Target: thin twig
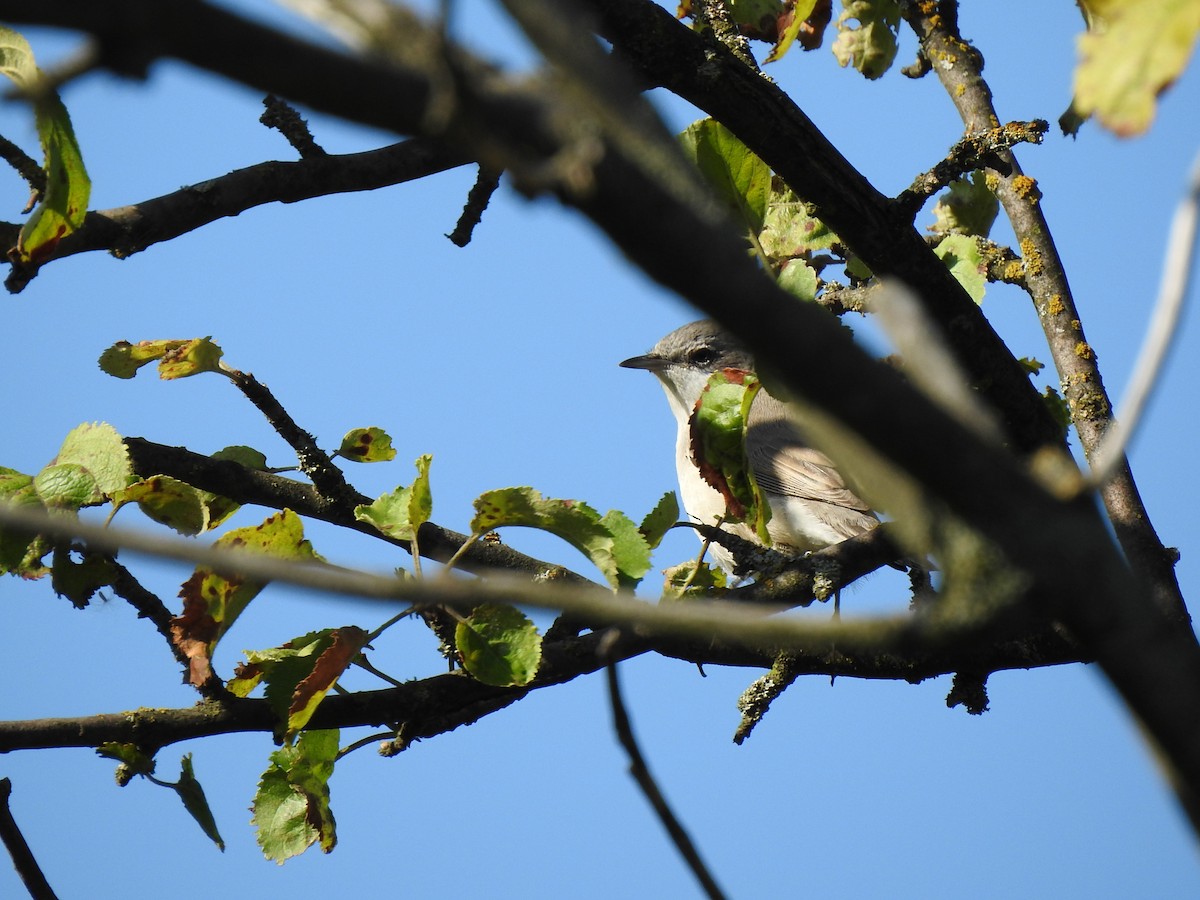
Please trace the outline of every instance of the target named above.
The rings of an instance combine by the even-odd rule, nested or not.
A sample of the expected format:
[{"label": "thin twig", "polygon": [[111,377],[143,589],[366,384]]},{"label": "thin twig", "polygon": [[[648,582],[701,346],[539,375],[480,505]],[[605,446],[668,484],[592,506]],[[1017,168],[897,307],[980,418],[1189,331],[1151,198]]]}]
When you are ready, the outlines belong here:
[{"label": "thin twig", "polygon": [[1121,414],[1105,434],[1091,461],[1091,483],[1096,486],[1103,485],[1123,463],[1126,446],[1137,428],[1150,395],[1158,382],[1159,373],[1178,332],[1178,325],[1188,293],[1196,250],[1198,209],[1200,205],[1200,153],[1193,162],[1187,190],[1178,205],[1171,224],[1158,297],[1144,343],[1120,409]]},{"label": "thin twig", "polygon": [[9,803],[12,787],[11,780],[6,777],[0,779],[0,837],[12,857],[14,866],[30,894],[33,900],[57,900],[57,896],[51,888],[18,826],[11,812]]},{"label": "thin twig", "polygon": [[1048,128],[1048,123],[1042,119],[1025,122],[1011,122],[997,128],[966,134],[951,148],[946,157],[928,171],[918,176],[910,186],[899,194],[894,202],[909,217],[915,216],[927,198],[959,178],[971,172],[987,168],[1006,176],[1012,173],[1012,164],[998,154],[1002,151],[1024,142],[1040,144]]},{"label": "thin twig", "polygon": [[222,370],[265,417],[277,433],[296,451],[301,469],[312,480],[314,485],[321,494],[332,499],[340,500],[356,493],[348,484],[341,470],[334,465],[328,454],[321,450],[313,436],[299,426],[267,387],[251,374],[222,365]]},{"label": "thin twig", "polygon": [[307,123],[294,108],[285,101],[273,94],[269,94],[262,100],[265,110],[258,121],[267,127],[277,129],[298,153],[305,159],[328,156],[327,152],[315,141]]},{"label": "thin twig", "polygon": [[19,146],[0,135],[0,157],[11,165],[22,178],[29,184],[31,191],[31,202],[24,212],[28,212],[46,190],[47,178],[45,170]]},{"label": "thin twig", "polygon": [[649,770],[632,730],[631,724],[621,696],[616,663],[610,663],[606,668],[607,680],[616,734],[630,761],[629,771],[646,797],[658,818],[667,831],[680,854],[688,865],[708,897],[720,900],[725,896],[719,887],[682,824],[674,813]]},{"label": "thin twig", "polygon": [[467,246],[471,239],[475,227],[479,224],[492,196],[499,186],[502,171],[480,164],[475,182],[468,194],[467,201],[454,230],[446,237],[459,248]]}]

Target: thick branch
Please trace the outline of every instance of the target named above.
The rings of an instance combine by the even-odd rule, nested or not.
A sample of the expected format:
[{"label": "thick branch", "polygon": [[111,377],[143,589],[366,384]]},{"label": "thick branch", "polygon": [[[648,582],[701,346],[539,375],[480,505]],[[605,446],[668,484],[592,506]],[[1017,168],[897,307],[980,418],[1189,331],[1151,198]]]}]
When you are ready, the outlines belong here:
[{"label": "thick branch", "polygon": [[[1112,422],[1112,404],[1103,385],[1096,354],[1087,341],[1066,273],[1041,206],[1041,195],[1034,180],[1024,174],[1011,149],[1000,147],[995,151],[1009,171],[998,171],[997,195],[1014,229],[1024,260],[1024,284],[1033,299],[1085,454],[1091,458]],[[933,67],[969,130],[996,128],[999,122],[988,85],[982,76],[983,57],[957,33],[955,3],[942,3],[936,11],[926,3],[904,2],[905,18],[922,41],[922,54],[939,63]],[[1099,490],[1115,532],[1134,571],[1152,588],[1156,604],[1186,627],[1190,621],[1174,571],[1177,554],[1163,547],[1145,508],[1126,460]]]},{"label": "thick branch", "polygon": [[[598,651],[601,635],[593,634],[544,645],[544,662],[535,681],[525,688],[501,688],[485,685],[460,672],[444,674],[388,689],[327,696],[313,719],[311,728],[377,726],[399,722],[405,742],[432,737],[471,723],[526,696],[530,691],[559,684],[596,671],[606,663]],[[188,709],[148,710],[91,716],[0,723],[0,752],[57,747],[94,747],[109,741],[130,742],[152,751],[183,740],[240,732],[272,732],[279,724],[265,699],[205,702]],[[987,672],[1077,662],[1080,656],[1069,641],[1051,631],[1034,637],[973,648],[945,647],[933,650],[917,646],[904,653],[853,654],[836,648],[794,653],[796,674],[818,674],[913,682],[962,670]],[[630,637],[617,643],[617,659],[627,659],[652,650],[694,663],[770,667],[775,653],[701,642]]]},{"label": "thick branch", "polygon": [[[841,154],[783,91],[751,70],[721,46],[682,26],[666,11],[648,0],[591,0],[602,16],[602,30],[622,59],[632,63],[649,82],[663,86],[704,110],[729,128],[751,148],[858,254],[877,275],[892,275],[912,287],[942,332],[963,370],[1007,420],[1010,440],[1023,451],[1058,442],[1055,427],[1026,375],[981,312],[912,225],[910,212],[878,192]],[[744,316],[731,308],[725,316]]]}]

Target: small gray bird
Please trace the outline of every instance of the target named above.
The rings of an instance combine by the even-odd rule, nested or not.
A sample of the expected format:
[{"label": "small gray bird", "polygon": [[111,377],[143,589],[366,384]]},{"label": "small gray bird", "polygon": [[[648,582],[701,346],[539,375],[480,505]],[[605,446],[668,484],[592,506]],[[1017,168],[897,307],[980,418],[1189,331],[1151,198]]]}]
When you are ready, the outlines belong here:
[{"label": "small gray bird", "polygon": [[[850,491],[830,459],[804,442],[785,405],[762,388],[752,403],[745,435],[745,451],[758,485],[772,512],[767,530],[776,548],[808,553],[873,529],[879,522],[867,504]],[[622,361],[621,367],[649,370],[660,380],[677,423],[676,464],[682,502],[688,514],[699,523],[713,524],[727,512],[721,494],[704,481],[692,456],[689,420],[711,374],[723,368],[754,371],[752,354],[714,322],[701,319],[667,334],[647,354]],[[712,554],[721,567],[732,572],[734,559],[728,551],[713,543]],[[743,523],[722,526],[738,536],[757,542],[752,527]]]}]

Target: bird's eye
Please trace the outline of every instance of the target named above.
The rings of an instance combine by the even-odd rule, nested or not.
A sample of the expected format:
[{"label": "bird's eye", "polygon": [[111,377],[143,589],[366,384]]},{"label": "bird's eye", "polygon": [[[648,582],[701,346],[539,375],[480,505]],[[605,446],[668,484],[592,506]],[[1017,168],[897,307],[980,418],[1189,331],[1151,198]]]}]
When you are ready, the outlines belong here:
[{"label": "bird's eye", "polygon": [[708,366],[715,361],[718,355],[717,351],[710,347],[703,346],[691,351],[688,355],[688,362],[693,365],[700,367]]}]

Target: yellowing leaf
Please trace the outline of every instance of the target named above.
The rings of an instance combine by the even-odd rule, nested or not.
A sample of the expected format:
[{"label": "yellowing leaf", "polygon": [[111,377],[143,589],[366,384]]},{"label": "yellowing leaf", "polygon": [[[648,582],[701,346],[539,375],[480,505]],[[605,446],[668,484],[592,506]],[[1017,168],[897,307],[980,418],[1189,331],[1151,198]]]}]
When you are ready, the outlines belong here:
[{"label": "yellowing leaf", "polygon": [[844,0],[842,13],[835,24],[839,34],[831,50],[841,66],[851,65],[869,79],[876,79],[882,76],[892,64],[897,52],[897,36],[900,19],[899,5],[895,0]]},{"label": "yellowing leaf", "polygon": [[664,571],[664,599],[676,599],[707,594],[714,589],[721,589],[727,587],[727,576],[724,570],[712,567],[706,562],[693,560],[670,568]]},{"label": "yellowing leaf", "polygon": [[1200,32],[1200,4],[1194,0],[1086,0],[1092,27],[1078,39],[1080,62],[1076,70],[1072,111],[1085,118],[1095,113],[1105,127],[1123,137],[1143,133],[1154,119],[1157,96],[1178,78],[1188,61]]},{"label": "yellowing leaf", "polygon": [[86,423],[78,426],[68,433],[55,459],[55,463],[75,463],[84,467],[90,472],[102,494],[110,495],[129,484],[133,476],[128,450],[122,437],[112,426],[105,423]]},{"label": "yellowing leaf", "polygon": [[952,181],[940,196],[934,208],[935,224],[929,229],[936,232],[974,235],[987,238],[999,210],[999,203],[993,191],[988,187],[986,176],[981,171]]},{"label": "yellowing leaf", "polygon": [[134,344],[121,340],[104,351],[98,361],[102,371],[117,378],[128,379],[134,377],[138,369],[152,361],[159,360],[159,375],[164,381],[185,377],[208,371],[221,372],[220,360],[224,352],[209,337],[193,339],[174,339],[145,341]]},{"label": "yellowing leaf", "polygon": [[[189,684],[202,685],[212,677],[211,658],[216,645],[237,618],[265,586],[263,582],[237,576],[225,577],[201,565],[182,586],[179,596],[184,600],[182,612],[171,623],[172,639],[190,662]],[[285,510],[269,517],[260,525],[232,530],[213,543],[217,547],[231,547],[299,561],[321,560],[304,537],[302,522],[293,511]]]},{"label": "yellowing leaf", "polygon": [[336,454],[350,461],[363,463],[389,461],[395,458],[396,452],[392,445],[390,436],[378,427],[352,429],[343,438]]},{"label": "yellowing leaf", "polygon": [[30,218],[21,229],[12,259],[15,264],[36,266],[52,254],[60,240],[83,224],[90,195],[90,183],[68,113],[56,92],[40,88],[41,74],[36,66],[30,46],[22,35],[0,25],[0,72],[9,78],[21,89],[37,97],[34,104],[35,121],[44,158],[43,166],[47,174],[46,192]]},{"label": "yellowing leaf", "polygon": [[168,476],[158,475],[138,481],[113,496],[114,504],[118,507],[130,502],[137,503],[144,514],[153,521],[167,526],[184,535],[197,535],[208,528],[208,511],[203,499],[201,491],[183,482]]},{"label": "yellowing leaf", "polygon": [[985,295],[986,285],[986,270],[976,236],[962,234],[951,234],[944,238],[933,251],[947,265],[951,272],[975,302],[980,303]]},{"label": "yellowing leaf", "polygon": [[780,287],[799,299],[807,302],[815,299],[818,287],[818,272],[803,259],[792,259],[787,261],[779,274],[778,283]]},{"label": "yellowing leaf", "polygon": [[769,198],[763,227],[759,240],[766,255],[777,261],[800,256],[816,250],[828,249],[838,242],[837,236],[822,221],[811,214],[808,205],[788,188],[778,191],[773,190]]},{"label": "yellowing leaf", "polygon": [[432,455],[424,454],[415,461],[418,474],[412,485],[407,487],[399,487],[391,493],[383,495],[369,505],[360,505],[355,508],[355,516],[357,520],[370,523],[383,533],[397,539],[411,541],[419,528],[432,514],[432,499],[428,476]]}]

